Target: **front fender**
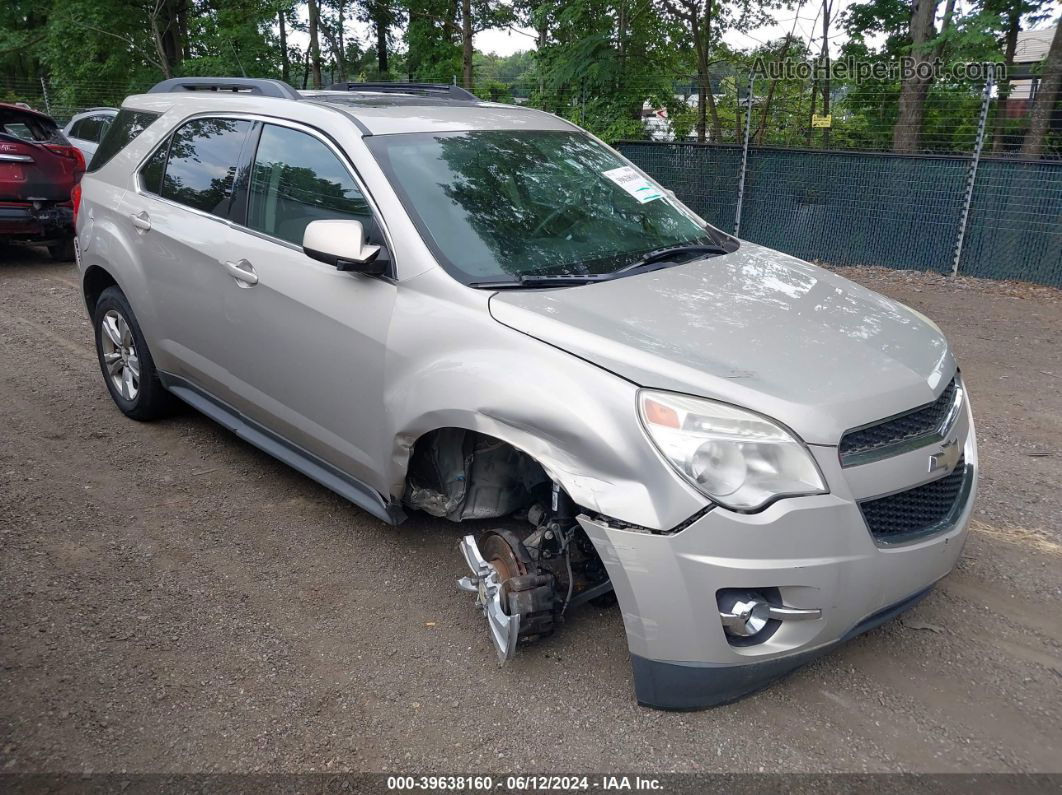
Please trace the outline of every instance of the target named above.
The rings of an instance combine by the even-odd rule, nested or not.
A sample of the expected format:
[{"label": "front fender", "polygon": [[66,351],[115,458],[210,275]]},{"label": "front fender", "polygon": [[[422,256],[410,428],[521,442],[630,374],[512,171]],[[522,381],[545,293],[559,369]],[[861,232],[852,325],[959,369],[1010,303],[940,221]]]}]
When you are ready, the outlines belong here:
[{"label": "front fender", "polygon": [[502,440],[533,457],[584,509],[653,529],[673,528],[703,508],[708,503],[671,470],[648,441],[636,418],[636,384],[494,321],[486,309],[487,294],[463,288],[441,273],[442,278],[469,295],[451,301],[447,285],[438,283],[437,272],[429,272],[399,294],[388,345],[389,357],[385,401],[390,419],[388,489],[392,495],[401,495],[413,443],[425,433],[446,426],[482,432]]}]

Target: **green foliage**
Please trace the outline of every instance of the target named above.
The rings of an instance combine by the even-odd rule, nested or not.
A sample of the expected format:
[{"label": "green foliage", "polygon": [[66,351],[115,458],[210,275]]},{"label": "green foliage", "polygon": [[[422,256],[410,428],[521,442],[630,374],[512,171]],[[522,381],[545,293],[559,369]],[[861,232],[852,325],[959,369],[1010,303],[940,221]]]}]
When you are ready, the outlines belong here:
[{"label": "green foliage", "polygon": [[[473,91],[487,100],[528,102],[571,119],[610,141],[645,135],[643,114],[665,110],[671,131],[678,140],[688,137],[697,125],[697,76],[708,73],[715,110],[706,121],[721,142],[740,142],[746,120],[747,74],[754,58],[813,61],[818,55],[819,40],[812,46],[800,40],[770,42],[746,52],[732,51],[721,40],[725,30],[755,28],[780,6],[796,10],[796,0],[711,0],[712,25],[705,35],[703,12],[710,0],[470,0],[472,32],[516,22],[535,31],[528,50],[505,57],[476,51],[472,61]],[[42,77],[47,78],[49,106],[60,117],[85,106],[118,104],[126,94],[142,90],[166,75],[238,75],[278,77],[285,73],[296,87],[304,84],[306,0],[6,0],[0,6],[0,97],[43,105]],[[320,0],[322,66],[324,82],[341,74],[352,80],[409,79],[433,82],[463,80],[462,0]],[[821,84],[808,80],[756,80],[752,113],[752,141],[765,145],[890,149],[898,117],[899,77],[884,79],[833,79],[830,84],[832,127],[828,132],[810,129],[811,111],[821,112]],[[1052,0],[975,0],[957,5],[951,21],[925,45],[947,65],[965,61],[1000,61],[1008,35],[1044,20],[1053,10]],[[843,29],[849,38],[832,57],[887,63],[911,52],[911,0],[857,0],[834,19],[833,34]],[[933,81],[926,98],[921,147],[930,150],[969,150],[977,121],[980,85],[943,77]],[[1001,111],[994,102],[988,124],[996,141],[1019,142],[1027,122]],[[388,69],[380,71],[377,32],[382,32]],[[282,51],[278,19],[284,20],[288,46]],[[701,28],[695,28],[690,13],[699,8]],[[938,0],[938,29],[946,0]]]}]

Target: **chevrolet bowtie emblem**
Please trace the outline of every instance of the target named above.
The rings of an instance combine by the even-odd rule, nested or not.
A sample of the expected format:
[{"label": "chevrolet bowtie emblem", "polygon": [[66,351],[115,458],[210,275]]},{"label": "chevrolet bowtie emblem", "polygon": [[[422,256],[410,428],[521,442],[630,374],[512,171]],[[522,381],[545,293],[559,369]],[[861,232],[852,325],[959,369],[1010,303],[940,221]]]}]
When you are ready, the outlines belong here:
[{"label": "chevrolet bowtie emblem", "polygon": [[929,472],[932,473],[940,470],[944,470],[950,473],[956,466],[960,458],[960,451],[957,440],[951,440],[943,445],[940,452],[930,456],[929,463]]}]

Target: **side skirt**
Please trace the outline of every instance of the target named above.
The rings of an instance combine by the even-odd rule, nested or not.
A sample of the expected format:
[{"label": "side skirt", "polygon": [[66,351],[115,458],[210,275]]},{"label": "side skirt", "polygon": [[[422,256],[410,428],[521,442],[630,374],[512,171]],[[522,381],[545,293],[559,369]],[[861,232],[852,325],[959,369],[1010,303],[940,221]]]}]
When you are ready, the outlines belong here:
[{"label": "side skirt", "polygon": [[264,427],[180,377],[160,372],[160,380],[167,389],[183,401],[246,441],[346,499],[388,524],[397,525],[407,517],[399,505],[387,499],[379,492]]}]

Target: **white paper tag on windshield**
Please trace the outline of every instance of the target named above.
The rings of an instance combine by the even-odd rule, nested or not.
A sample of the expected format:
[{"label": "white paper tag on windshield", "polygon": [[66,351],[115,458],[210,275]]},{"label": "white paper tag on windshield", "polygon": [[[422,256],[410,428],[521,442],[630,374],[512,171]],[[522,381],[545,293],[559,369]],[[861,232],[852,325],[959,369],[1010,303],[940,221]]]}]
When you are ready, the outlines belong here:
[{"label": "white paper tag on windshield", "polygon": [[663,192],[631,167],[622,167],[602,172],[605,176],[634,197],[642,204],[663,197]]}]

